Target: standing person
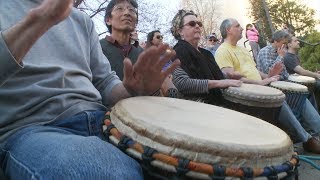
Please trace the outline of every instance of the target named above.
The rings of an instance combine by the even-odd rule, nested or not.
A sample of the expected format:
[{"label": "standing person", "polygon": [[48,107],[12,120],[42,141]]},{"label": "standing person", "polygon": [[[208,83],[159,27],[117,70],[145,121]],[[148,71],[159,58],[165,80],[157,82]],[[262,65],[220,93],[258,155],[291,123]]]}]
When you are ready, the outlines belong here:
[{"label": "standing person", "polygon": [[155,30],[150,32],[149,32],[147,36],[146,48],[153,46],[158,46],[162,44],[163,44],[163,36],[160,32],[159,30]]},{"label": "standing person", "polygon": [[219,40],[216,35],[217,34],[213,33],[211,34],[207,37],[207,41],[206,44],[205,49],[211,52],[214,57],[216,51],[220,45]]},{"label": "standing person", "polygon": [[224,106],[225,101],[222,95],[221,89],[233,86],[240,86],[242,81],[236,80],[224,79],[224,76],[216,63],[212,54],[207,50],[198,46],[201,38],[202,28],[202,23],[198,20],[197,16],[193,11],[183,10],[179,10],[179,11],[172,20],[172,24],[171,31],[173,35],[178,42],[174,47],[178,58],[181,60],[181,66],[174,71],[173,76],[173,81],[180,93],[182,93],[186,99],[200,100],[206,103],[222,106]]},{"label": "standing person", "polygon": [[[271,68],[267,74],[259,72],[255,66],[255,63],[250,54],[246,49],[237,45],[237,43],[242,37],[242,33],[243,29],[237,20],[230,18],[223,21],[220,27],[221,34],[224,39],[224,43],[219,47],[216,53],[216,59],[221,69],[225,73],[230,73],[239,72],[244,76],[241,80],[245,82],[256,84],[266,85],[273,81],[277,80],[280,77],[272,75],[280,74],[283,69],[281,63],[277,63]],[[298,120],[294,115],[289,106],[286,102],[283,103],[279,114],[278,122],[286,131],[290,136],[294,142],[303,142],[303,146],[306,151],[320,154],[320,142],[316,137],[319,132],[320,126],[320,117],[307,99],[301,113],[302,118]]]},{"label": "standing person", "polygon": [[180,63],[174,64],[166,71],[162,71],[162,66],[174,56],[174,52],[159,57],[168,49],[167,45],[147,50],[139,56],[136,64],[132,65],[129,59],[124,61],[125,73],[122,83],[111,69],[109,62],[102,53],[98,37],[91,19],[83,13],[73,8],[73,0],[0,0],[0,35],[0,111],[1,115],[0,126],[0,165],[8,179],[116,179],[120,178],[125,179],[142,179],[141,169],[138,163],[110,144],[101,140],[103,136],[102,129],[106,106],[113,105],[122,99],[136,95],[148,95],[158,90],[165,77]]},{"label": "standing person", "polygon": [[259,39],[259,33],[257,29],[251,24],[247,24],[246,27],[246,36],[249,41],[249,46],[250,44],[253,55],[255,61],[256,61],[259,51],[260,51],[260,47],[258,43]]}]

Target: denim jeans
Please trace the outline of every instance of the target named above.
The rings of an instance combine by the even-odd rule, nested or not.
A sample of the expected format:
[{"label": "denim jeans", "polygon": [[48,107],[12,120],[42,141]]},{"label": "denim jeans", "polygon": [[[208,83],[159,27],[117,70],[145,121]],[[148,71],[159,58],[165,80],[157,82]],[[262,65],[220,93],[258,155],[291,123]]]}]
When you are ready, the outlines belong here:
[{"label": "denim jeans", "polygon": [[295,117],[289,106],[286,102],[284,102],[281,108],[279,115],[279,122],[280,126],[284,128],[290,136],[294,142],[306,142],[310,137],[318,134],[320,129],[320,117],[318,113],[314,108],[308,99],[306,102],[303,108],[302,109],[301,115],[301,119],[299,120]]},{"label": "denim jeans", "polygon": [[133,159],[129,157],[111,144],[101,140],[102,136],[102,126],[104,118],[104,112],[100,111],[85,111],[70,118],[42,126],[38,125],[25,128],[12,135],[1,148],[1,164],[6,176],[13,180],[42,179],[62,179],[70,180],[74,179],[79,180],[86,179],[90,180],[107,179],[143,179],[142,171],[140,165]]}]

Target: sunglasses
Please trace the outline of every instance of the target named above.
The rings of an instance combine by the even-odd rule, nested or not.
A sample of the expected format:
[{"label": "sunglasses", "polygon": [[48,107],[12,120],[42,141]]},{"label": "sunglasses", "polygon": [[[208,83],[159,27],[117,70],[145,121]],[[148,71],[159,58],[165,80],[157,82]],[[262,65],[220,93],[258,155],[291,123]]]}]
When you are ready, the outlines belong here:
[{"label": "sunglasses", "polygon": [[217,40],[211,39],[209,39],[210,42],[214,41],[212,42],[217,42]]},{"label": "sunglasses", "polygon": [[188,25],[192,27],[194,27],[198,24],[199,27],[202,27],[203,26],[202,22],[198,21],[191,21],[183,25],[184,26]]},{"label": "sunglasses", "polygon": [[163,39],[163,36],[161,35],[157,35],[156,38],[159,39]]}]

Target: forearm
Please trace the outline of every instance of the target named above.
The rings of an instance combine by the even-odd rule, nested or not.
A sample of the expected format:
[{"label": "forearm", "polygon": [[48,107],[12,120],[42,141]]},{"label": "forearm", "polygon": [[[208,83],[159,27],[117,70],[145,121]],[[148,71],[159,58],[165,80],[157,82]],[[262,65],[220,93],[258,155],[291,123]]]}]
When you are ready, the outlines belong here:
[{"label": "forearm", "polygon": [[120,83],[116,85],[112,88],[111,93],[112,94],[108,97],[110,97],[109,101],[110,99],[109,105],[113,105],[112,106],[118,102],[119,101],[126,98],[132,97],[132,96],[126,89],[123,84],[124,83]]},{"label": "forearm", "polygon": [[34,44],[52,25],[49,21],[45,22],[44,21],[43,17],[38,17],[41,15],[35,11],[32,10],[19,22],[7,30],[6,29],[3,33],[3,38],[7,45],[7,46],[11,53],[18,63],[21,63],[22,59],[27,53],[29,50]]}]

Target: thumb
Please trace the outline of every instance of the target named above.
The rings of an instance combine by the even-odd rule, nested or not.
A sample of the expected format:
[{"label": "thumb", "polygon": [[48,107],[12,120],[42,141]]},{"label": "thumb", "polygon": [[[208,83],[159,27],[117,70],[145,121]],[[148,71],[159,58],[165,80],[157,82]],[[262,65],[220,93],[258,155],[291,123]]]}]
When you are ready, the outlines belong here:
[{"label": "thumb", "polygon": [[133,77],[133,66],[131,60],[129,58],[125,58],[123,62],[124,64],[123,73],[124,71],[124,79],[129,79]]}]

